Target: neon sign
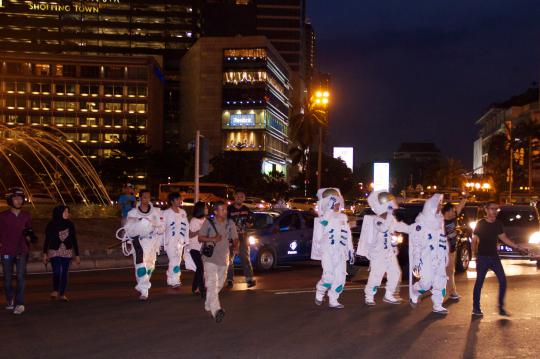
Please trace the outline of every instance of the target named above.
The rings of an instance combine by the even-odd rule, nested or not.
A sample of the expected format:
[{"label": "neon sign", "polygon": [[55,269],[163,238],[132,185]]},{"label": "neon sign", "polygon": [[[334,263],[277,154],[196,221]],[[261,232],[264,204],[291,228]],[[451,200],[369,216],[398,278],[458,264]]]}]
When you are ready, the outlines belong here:
[{"label": "neon sign", "polygon": [[231,126],[255,126],[255,114],[231,114],[229,124]]},{"label": "neon sign", "polygon": [[[49,2],[45,1],[30,0],[32,1],[25,1],[26,6],[28,6],[28,10],[32,11],[45,12],[70,13],[99,13],[101,8],[108,5],[115,4],[120,4],[120,0],[83,0],[79,1],[75,0],[70,3],[63,3],[63,4],[53,1]],[[3,5],[4,0],[0,0],[0,8],[5,8],[9,6],[9,4]]]}]

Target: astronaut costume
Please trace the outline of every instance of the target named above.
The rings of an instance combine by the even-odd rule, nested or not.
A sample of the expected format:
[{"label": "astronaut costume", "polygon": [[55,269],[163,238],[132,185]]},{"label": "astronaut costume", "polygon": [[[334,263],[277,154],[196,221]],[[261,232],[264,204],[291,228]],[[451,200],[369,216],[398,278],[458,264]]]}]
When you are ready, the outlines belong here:
[{"label": "astronaut costume", "polygon": [[160,209],[155,207],[150,204],[150,209],[147,213],[142,212],[139,206],[130,210],[127,217],[126,224],[122,229],[124,229],[123,242],[123,250],[125,255],[133,255],[137,285],[135,289],[140,292],[140,299],[145,301],[148,297],[148,293],[151,286],[150,279],[152,272],[154,271],[157,254],[160,248],[161,240],[164,230],[164,225]]},{"label": "astronaut costume", "polygon": [[[447,314],[448,310],[442,306],[446,290],[446,284],[447,280],[446,267],[448,263],[448,251],[447,240],[445,235],[443,218],[439,211],[438,207],[444,197],[440,194],[435,194],[425,202],[422,212],[417,217],[415,223],[411,226],[411,230],[409,236],[409,248],[410,270],[409,276],[410,286],[410,302],[413,307],[417,305],[419,296],[431,289],[433,305],[433,312],[441,314]],[[415,278],[420,279],[413,284]]]},{"label": "astronaut costume", "polygon": [[367,305],[371,306],[375,305],[374,297],[386,273],[387,278],[385,295],[383,301],[390,304],[401,304],[400,300],[394,297],[398,285],[401,277],[401,270],[397,259],[398,249],[398,237],[395,232],[402,232],[406,233],[410,230],[405,223],[397,221],[392,212],[398,207],[392,195],[385,191],[373,191],[368,197],[368,203],[376,215],[365,215],[363,221],[361,233],[357,250],[357,254],[365,257],[370,260],[370,271],[368,280],[365,290],[365,301]]},{"label": "astronaut costume", "polygon": [[183,248],[189,241],[188,231],[189,223],[185,210],[179,208],[179,212],[175,212],[172,207],[162,212],[165,230],[163,236],[163,247],[167,254],[169,262],[168,269],[166,273],[167,277],[167,284],[175,288],[181,285],[180,276],[181,278],[181,271],[180,266],[182,258]]},{"label": "astronaut costume", "polygon": [[340,210],[344,208],[344,202],[338,188],[324,188],[319,190],[317,194],[318,200],[317,205],[319,216],[315,219],[311,254],[311,258],[315,260],[321,260],[323,271],[322,277],[316,285],[316,296],[315,303],[321,306],[325,295],[328,291],[329,303],[330,308],[344,308],[344,306],[337,301],[345,286],[347,271],[347,261],[354,261],[354,250],[352,242],[352,237],[347,216],[343,213],[334,211],[333,207],[337,202],[340,206]]}]

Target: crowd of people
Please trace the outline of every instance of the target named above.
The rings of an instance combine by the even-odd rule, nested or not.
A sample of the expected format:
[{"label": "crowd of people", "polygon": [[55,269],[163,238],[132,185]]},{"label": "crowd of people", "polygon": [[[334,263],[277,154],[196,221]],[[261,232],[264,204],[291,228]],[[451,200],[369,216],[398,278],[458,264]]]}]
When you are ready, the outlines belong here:
[{"label": "crowd of people", "polygon": [[[422,211],[411,226],[399,221],[393,215],[398,206],[394,197],[386,191],[373,191],[368,197],[368,203],[375,214],[364,216],[360,239],[355,250],[347,216],[342,213],[344,200],[338,188],[323,188],[318,191],[317,216],[314,223],[311,258],[321,261],[322,275],[315,287],[315,304],[321,306],[328,297],[328,307],[336,309],[345,308],[338,300],[345,287],[347,275],[347,262],[353,263],[357,254],[370,260],[369,276],[364,292],[366,306],[376,306],[375,296],[385,276],[386,280],[384,302],[393,305],[402,303],[398,289],[402,273],[397,258],[399,232],[409,236],[409,304],[415,308],[430,291],[434,313],[445,315],[449,312],[443,305],[445,298],[459,300],[454,278],[457,217],[465,205],[466,197],[457,206],[451,203],[443,204],[443,195],[437,194],[426,200]],[[244,205],[245,193],[241,190],[236,191],[233,204],[229,205],[222,201],[215,202],[210,209],[205,202],[195,202],[191,219],[182,207],[182,196],[178,193],[169,193],[167,210],[153,207],[149,190],[140,191],[138,201],[133,194],[133,187],[128,184],[119,200],[122,216],[121,228],[115,233],[122,242],[123,254],[133,257],[137,293],[142,301],[148,300],[158,253],[163,249],[168,258],[167,283],[172,289],[181,286],[181,262],[194,273],[191,291],[205,300],[204,307],[219,324],[226,314],[219,301],[219,293],[224,286],[232,287],[234,283],[234,256],[239,255],[248,288],[256,286],[251,265],[247,232],[253,225],[253,213]],[[8,209],[0,213],[0,251],[3,267],[6,308],[16,314],[24,313],[24,293],[26,266],[30,245],[38,240],[32,229],[30,213],[21,209],[26,201],[23,189],[14,189],[7,197]],[[504,305],[506,278],[497,250],[498,240],[518,250],[525,250],[507,237],[500,222],[496,218],[499,208],[497,202],[489,202],[485,207],[486,217],[478,222],[473,234],[472,244],[473,256],[477,256],[477,279],[474,287],[472,316],[481,316],[480,293],[488,270],[493,270],[499,282],[499,314],[507,315]],[[43,263],[51,263],[53,282],[52,300],[67,301],[68,274],[71,261],[80,262],[79,250],[74,222],[70,220],[69,206],[54,207],[51,221],[47,224],[43,249]],[[14,268],[17,285],[14,291],[12,283]]]}]

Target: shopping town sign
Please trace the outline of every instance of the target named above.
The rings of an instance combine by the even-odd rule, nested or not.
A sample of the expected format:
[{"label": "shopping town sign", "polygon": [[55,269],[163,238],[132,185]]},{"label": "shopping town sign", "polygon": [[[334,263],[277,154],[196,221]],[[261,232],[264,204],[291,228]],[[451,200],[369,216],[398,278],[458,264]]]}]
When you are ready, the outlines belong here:
[{"label": "shopping town sign", "polygon": [[[42,12],[67,13],[98,13],[103,6],[107,6],[113,4],[120,4],[120,0],[87,0],[67,2],[53,1],[43,1],[32,0],[24,2],[30,11]],[[9,4],[9,0],[0,0],[0,8],[6,9]]]}]

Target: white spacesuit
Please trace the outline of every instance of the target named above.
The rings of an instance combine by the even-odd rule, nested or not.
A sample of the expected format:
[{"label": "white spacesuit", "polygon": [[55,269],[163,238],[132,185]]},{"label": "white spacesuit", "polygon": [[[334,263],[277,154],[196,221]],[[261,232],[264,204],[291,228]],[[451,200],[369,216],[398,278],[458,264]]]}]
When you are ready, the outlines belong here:
[{"label": "white spacesuit", "polygon": [[122,228],[125,230],[124,239],[124,254],[129,255],[133,255],[135,268],[135,273],[137,284],[135,289],[140,292],[140,299],[145,301],[148,297],[148,293],[151,286],[150,279],[151,275],[154,270],[157,254],[159,250],[161,242],[161,237],[164,231],[163,219],[161,217],[161,209],[153,207],[150,203],[150,208],[148,212],[142,212],[139,206],[131,210],[128,214],[125,226]]},{"label": "white spacesuit", "polygon": [[365,257],[370,260],[370,271],[368,280],[365,290],[365,300],[366,304],[371,306],[375,305],[374,297],[386,273],[387,278],[386,289],[383,301],[390,304],[400,304],[400,300],[394,297],[401,275],[401,270],[397,259],[398,249],[397,247],[399,239],[397,232],[401,232],[408,233],[409,227],[402,222],[397,221],[392,212],[397,208],[397,204],[391,194],[385,191],[373,191],[368,197],[368,203],[376,215],[365,215],[363,221],[361,233],[357,250],[357,254]]},{"label": "white spacesuit", "polygon": [[189,240],[189,222],[185,210],[179,208],[177,213],[173,209],[172,207],[162,212],[165,230],[163,236],[163,246],[167,254],[169,262],[168,269],[166,273],[167,277],[167,284],[175,288],[181,285],[180,276],[181,278],[181,271],[180,266],[182,258],[183,249]]},{"label": "white spacesuit", "polygon": [[339,190],[335,188],[325,188],[319,190],[317,194],[318,198],[317,205],[319,216],[315,219],[312,246],[311,258],[315,260],[321,260],[321,264],[323,269],[323,274],[316,286],[316,296],[315,303],[321,306],[325,295],[328,291],[329,303],[330,308],[345,308],[338,301],[339,296],[344,289],[347,272],[347,261],[354,261],[354,250],[352,242],[352,237],[347,216],[338,210],[344,208],[344,202]]},{"label": "white spacesuit", "polygon": [[[410,271],[409,275],[410,285],[410,302],[413,307],[417,305],[419,296],[429,290],[432,292],[433,312],[441,314],[447,314],[448,310],[442,306],[446,288],[447,277],[446,268],[448,261],[448,253],[447,240],[445,235],[443,218],[439,210],[439,205],[441,204],[443,196],[440,194],[435,194],[425,202],[422,212],[417,217],[415,222],[411,227],[409,238],[409,249]],[[415,278],[419,280],[413,284]]]}]

